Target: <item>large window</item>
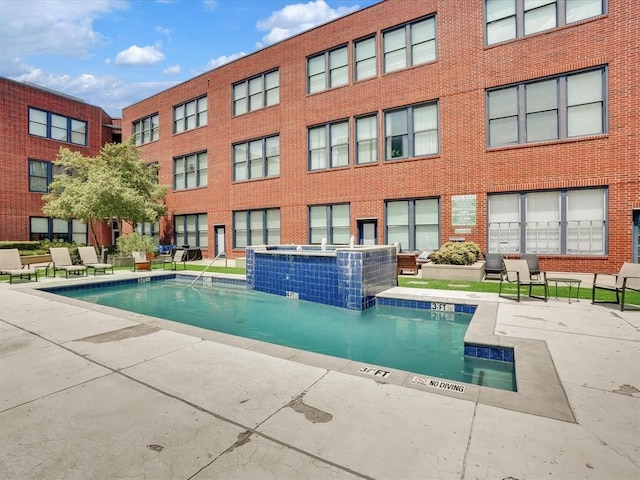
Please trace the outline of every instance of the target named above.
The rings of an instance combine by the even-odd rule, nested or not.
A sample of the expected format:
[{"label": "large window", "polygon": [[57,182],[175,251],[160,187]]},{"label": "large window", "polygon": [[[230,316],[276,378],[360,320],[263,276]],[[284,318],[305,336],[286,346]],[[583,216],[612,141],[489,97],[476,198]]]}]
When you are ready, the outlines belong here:
[{"label": "large window", "polygon": [[488,103],[488,116],[489,146],[497,146],[553,140],[592,135],[605,133],[607,104],[606,99],[606,69],[600,69],[566,75],[489,91],[487,99]]},{"label": "large window", "polygon": [[309,58],[307,62],[308,93],[313,93],[332,88],[348,84],[348,54],[347,45]]},{"label": "large window", "polygon": [[177,246],[188,245],[191,247],[208,248],[208,231],[207,214],[200,214],[178,215],[174,216],[174,228],[175,242]]},{"label": "large window", "polygon": [[133,134],[135,145],[142,145],[159,139],[159,118],[158,114],[155,114],[133,122]]},{"label": "large window", "polygon": [[79,220],[73,219],[69,221],[44,217],[30,217],[30,240],[35,241],[47,240],[71,243],[72,242],[79,244],[87,244],[88,239],[87,232],[87,225]]},{"label": "large window", "polygon": [[385,112],[385,159],[390,160],[438,154],[439,150],[438,131],[438,118],[437,103],[411,106],[406,108]]},{"label": "large window", "polygon": [[507,253],[532,253],[594,255],[602,255],[606,252],[607,204],[607,189],[577,189],[566,190],[490,195],[488,199],[488,243],[490,252]]},{"label": "large window", "polygon": [[308,142],[309,148],[308,167],[310,171],[349,166],[349,121],[343,121],[335,123],[309,128],[308,133]]},{"label": "large window", "polygon": [[142,222],[137,224],[137,231],[140,235],[144,236],[148,236],[154,239],[155,244],[159,244],[159,231],[160,233],[159,224],[157,221],[153,223],[149,222]]},{"label": "large window", "polygon": [[174,126],[174,133],[179,133],[199,127],[207,125],[207,96],[204,96],[197,99],[175,106],[173,110]]},{"label": "large window", "polygon": [[279,136],[274,136],[233,145],[234,181],[239,181],[243,180],[276,176],[280,174],[280,145]]},{"label": "large window", "polygon": [[181,190],[206,186],[207,184],[207,151],[176,158],[174,160],[174,190]]},{"label": "large window", "polygon": [[561,26],[600,15],[605,13],[606,0],[485,0],[486,12],[486,40],[489,45]]},{"label": "large window", "polygon": [[233,85],[233,115],[239,115],[266,107],[278,104],[280,99],[279,92],[280,88],[279,81],[279,70],[276,70],[242,81]]},{"label": "large window", "polygon": [[439,199],[413,199],[409,200],[386,201],[386,244],[392,244],[399,243],[403,250],[423,250],[434,251],[439,248]]},{"label": "large window", "polygon": [[354,50],[355,62],[354,77],[356,81],[358,81],[378,76],[377,75],[376,46],[376,39],[375,36],[354,42]]},{"label": "large window", "polygon": [[374,163],[378,161],[378,152],[377,115],[372,115],[356,118],[356,163],[361,164]]},{"label": "large window", "polygon": [[233,228],[234,230],[233,243],[234,248],[243,248],[253,245],[276,245],[280,243],[280,209],[267,209],[265,210],[259,210],[237,211],[233,213]]},{"label": "large window", "polygon": [[29,169],[29,191],[33,192],[48,193],[48,189],[49,185],[53,179],[53,176],[62,173],[62,168],[57,166],[50,162],[30,159],[28,167]]},{"label": "large window", "polygon": [[335,245],[342,244],[349,244],[350,240],[350,209],[348,204],[337,204],[335,205],[326,205],[309,207],[309,239],[311,244],[321,244],[323,239],[326,239],[327,243]]},{"label": "large window", "polygon": [[87,122],[45,111],[40,110],[33,108],[29,108],[29,134],[63,142],[79,145],[87,145]]},{"label": "large window", "polygon": [[435,17],[431,17],[408,24],[401,27],[383,32],[384,59],[384,71],[387,73],[436,60],[436,38]]}]

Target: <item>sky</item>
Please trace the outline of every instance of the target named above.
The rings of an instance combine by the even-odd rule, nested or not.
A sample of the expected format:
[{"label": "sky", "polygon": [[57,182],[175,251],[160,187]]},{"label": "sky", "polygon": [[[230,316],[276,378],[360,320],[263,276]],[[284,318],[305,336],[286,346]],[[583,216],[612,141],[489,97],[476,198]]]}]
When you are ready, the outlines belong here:
[{"label": "sky", "polygon": [[0,76],[37,85],[81,99],[90,104],[101,107],[114,118],[119,118],[123,108],[202,73],[278,42],[310,28],[377,3],[381,0],[67,0],[0,0]]}]

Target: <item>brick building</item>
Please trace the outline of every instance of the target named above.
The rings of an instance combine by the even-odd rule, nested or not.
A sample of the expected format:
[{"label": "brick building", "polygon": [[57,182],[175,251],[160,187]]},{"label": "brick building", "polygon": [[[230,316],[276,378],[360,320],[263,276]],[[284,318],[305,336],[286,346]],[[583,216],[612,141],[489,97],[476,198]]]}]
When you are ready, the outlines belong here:
[{"label": "brick building", "polygon": [[160,181],[173,187],[165,199],[170,215],[157,225],[140,225],[142,232],[160,234],[160,241],[199,247],[209,258],[223,250],[231,257],[243,256],[246,245],[268,243],[297,244],[321,243],[346,244],[353,235],[356,244],[400,242],[405,250],[433,250],[452,238],[476,241],[484,250],[514,254],[537,253],[544,271],[617,271],[622,261],[638,261],[640,212],[638,148],[640,81],[640,1],[564,0],[532,2],[500,0],[461,2],[457,0],[387,0],[303,33],[194,78],[124,109],[122,123],[124,137],[134,136],[144,158],[160,165]]},{"label": "brick building", "polygon": [[[0,127],[0,240],[37,240],[46,239],[87,243],[87,227],[83,222],[48,218],[42,212],[42,195],[46,193],[48,185],[55,173],[54,161],[61,147],[80,152],[83,156],[96,156],[105,143],[121,141],[120,119],[113,119],[100,108],[86,103],[78,98],[71,97],[37,86],[0,77],[0,109],[2,120]],[[111,230],[104,224],[97,232],[104,244],[112,244]]]}]

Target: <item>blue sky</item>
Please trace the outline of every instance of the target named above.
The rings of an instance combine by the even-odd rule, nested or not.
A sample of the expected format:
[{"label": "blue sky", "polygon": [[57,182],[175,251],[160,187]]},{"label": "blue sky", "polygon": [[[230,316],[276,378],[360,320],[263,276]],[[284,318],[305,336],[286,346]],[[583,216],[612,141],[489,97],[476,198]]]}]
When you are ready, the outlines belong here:
[{"label": "blue sky", "polygon": [[35,84],[77,97],[91,104],[99,106],[112,116],[119,117],[123,108],[162,90],[315,26],[377,3],[382,0],[87,0],[0,0],[0,76]]}]

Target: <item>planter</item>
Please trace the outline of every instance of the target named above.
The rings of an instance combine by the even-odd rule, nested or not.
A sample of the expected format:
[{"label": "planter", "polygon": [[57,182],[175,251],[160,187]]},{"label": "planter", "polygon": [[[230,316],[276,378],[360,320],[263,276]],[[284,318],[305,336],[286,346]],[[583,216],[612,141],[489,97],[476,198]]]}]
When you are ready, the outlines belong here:
[{"label": "planter", "polygon": [[119,256],[109,255],[107,261],[107,262],[115,267],[133,267],[133,258],[130,256]]},{"label": "planter", "polygon": [[143,263],[137,263],[136,266],[136,270],[151,270],[151,262],[147,262]]},{"label": "planter", "polygon": [[479,261],[471,265],[451,265],[427,263],[422,265],[421,270],[422,274],[422,278],[430,279],[447,280],[480,281],[484,278],[484,271],[485,261]]}]

